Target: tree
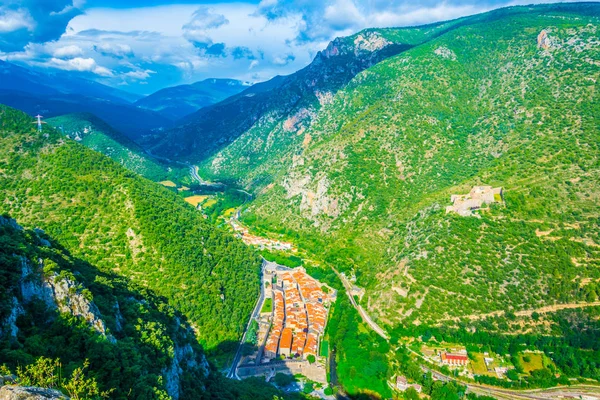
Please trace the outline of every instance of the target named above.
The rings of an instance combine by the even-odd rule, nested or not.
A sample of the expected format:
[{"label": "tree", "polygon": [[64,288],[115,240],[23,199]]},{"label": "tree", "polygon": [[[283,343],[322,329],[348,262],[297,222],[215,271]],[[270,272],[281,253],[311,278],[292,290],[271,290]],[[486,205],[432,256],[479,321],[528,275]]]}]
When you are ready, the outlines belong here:
[{"label": "tree", "polygon": [[295,376],[282,373],[277,373],[274,378],[275,384],[279,387],[284,387],[296,382]]},{"label": "tree", "polygon": [[418,393],[411,385],[404,393],[404,398],[407,400],[417,400],[420,398]]}]

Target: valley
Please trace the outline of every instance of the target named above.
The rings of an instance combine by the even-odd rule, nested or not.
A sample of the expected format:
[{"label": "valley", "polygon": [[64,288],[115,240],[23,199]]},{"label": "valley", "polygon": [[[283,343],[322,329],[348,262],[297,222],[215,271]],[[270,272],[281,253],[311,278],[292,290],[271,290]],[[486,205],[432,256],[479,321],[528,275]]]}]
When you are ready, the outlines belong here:
[{"label": "valley", "polygon": [[[426,25],[366,29],[332,40],[296,72],[251,85],[241,79],[210,78],[141,96],[65,73],[35,72],[1,60],[0,102],[0,283],[0,392],[33,385],[56,390],[75,399],[403,399],[600,399],[600,3],[582,2],[513,6]],[[221,43],[190,43],[201,55],[224,61],[228,55],[206,55]],[[258,55],[248,55],[249,71],[267,61]],[[210,23],[225,26],[230,22],[216,19]]]}]

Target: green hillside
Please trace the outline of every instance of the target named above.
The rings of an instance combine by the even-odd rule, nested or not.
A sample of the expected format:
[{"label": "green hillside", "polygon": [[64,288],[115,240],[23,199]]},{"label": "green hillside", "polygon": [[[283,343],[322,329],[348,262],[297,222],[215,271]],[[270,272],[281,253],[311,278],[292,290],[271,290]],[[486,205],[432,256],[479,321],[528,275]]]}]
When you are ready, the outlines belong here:
[{"label": "green hillside", "polygon": [[223,163],[223,159],[218,155],[211,160],[213,170],[209,171],[204,164],[204,173],[215,173],[234,177],[247,174],[255,162],[267,163],[271,158],[271,150],[277,150],[299,140],[297,132],[303,130],[322,106],[330,102],[334,94],[358,73],[386,58],[404,51],[419,41],[421,36],[434,35],[438,28],[431,28],[419,35],[407,37],[392,35],[383,36],[379,31],[371,30],[346,38],[337,38],[324,50],[318,53],[311,64],[290,76],[277,76],[269,81],[257,84],[219,103],[201,109],[183,119],[177,127],[156,136],[151,148],[154,153],[164,157],[197,163],[215,155],[220,150],[228,151],[229,144],[240,151],[234,153],[242,158],[232,164],[233,170]]},{"label": "green hillside", "polygon": [[[554,304],[597,300],[599,289],[598,249],[599,183],[598,144],[600,139],[598,90],[600,48],[597,39],[600,10],[598,3],[508,8],[450,23],[422,43],[357,75],[303,127],[283,135],[281,130],[250,130],[203,165],[213,176],[242,181],[260,194],[244,215],[245,222],[264,231],[287,236],[319,259],[357,276],[357,284],[368,289],[362,303],[376,320],[391,327],[401,324],[457,325],[462,317],[500,311],[528,310]],[[480,218],[444,213],[452,194],[467,194],[473,185],[503,186],[505,203],[480,212]],[[404,37],[421,37],[409,27],[395,34]],[[545,29],[549,41],[538,44],[538,36]],[[390,36],[394,30],[383,30],[380,36]],[[277,120],[272,125],[284,126],[286,120]]]},{"label": "green hillside", "polygon": [[200,342],[210,352],[219,353],[231,351],[233,341],[237,340],[248,317],[258,292],[258,275],[260,260],[238,240],[207,223],[195,210],[175,194],[126,170],[108,158],[64,137],[53,129],[45,126],[42,135],[36,132],[27,115],[3,106],[0,110],[1,154],[0,185],[3,195],[0,211],[15,216],[25,227],[41,227],[76,257],[83,259],[104,272],[118,274],[167,298],[169,303],[188,318]]},{"label": "green hillside", "polygon": [[[250,399],[271,400],[276,396],[293,399],[298,397],[281,393],[257,379],[252,379],[241,382],[227,380],[208,364],[185,317],[166,302],[165,298],[121,275],[100,270],[93,265],[72,255],[54,239],[39,230],[24,229],[7,217],[0,216],[0,279],[3,289],[0,293],[0,370],[4,376],[7,369],[17,375],[17,382],[22,385],[57,388],[72,398],[89,399],[109,398],[114,399]],[[57,301],[48,299],[51,293],[58,293],[61,288],[56,285],[50,290],[49,282],[67,282],[65,297]],[[77,369],[83,369],[84,377],[77,379]],[[74,315],[86,310],[92,311],[86,315]],[[98,326],[104,326],[105,332],[98,332]],[[90,318],[95,318],[93,326],[88,322]]]},{"label": "green hillside", "polygon": [[[112,391],[110,398],[159,398],[168,394],[163,375],[171,367],[176,351],[182,353],[179,362],[188,378],[180,389],[170,394],[180,393],[183,398],[189,398],[200,391],[209,379],[201,349],[194,340],[190,327],[175,320],[184,318],[161,298],[127,279],[110,272],[102,272],[83,260],[71,256],[68,251],[42,233],[23,229],[7,218],[0,216],[0,274],[3,290],[0,296],[0,362],[14,371],[26,365],[36,365],[41,376],[41,364],[35,364],[40,357],[61,360],[63,377],[71,375],[72,371],[83,366],[86,359],[90,365],[85,371],[89,377],[96,380],[101,391]],[[97,309],[95,313],[106,326],[106,335],[97,332],[83,318],[59,310],[31,294],[42,295],[43,283],[55,275],[61,280],[68,280],[73,283],[70,302],[78,302],[76,293],[93,302]],[[9,334],[11,315],[19,316],[14,321],[15,335]],[[84,398],[96,398],[92,392]],[[34,380],[28,384],[42,384]]]},{"label": "green hillside", "polygon": [[108,156],[129,170],[137,173],[153,181],[172,179],[178,180],[189,172],[184,168],[173,168],[149,157],[138,145],[94,115],[87,113],[74,113],[51,118],[45,120],[51,125],[59,130],[69,137],[96,151]]}]

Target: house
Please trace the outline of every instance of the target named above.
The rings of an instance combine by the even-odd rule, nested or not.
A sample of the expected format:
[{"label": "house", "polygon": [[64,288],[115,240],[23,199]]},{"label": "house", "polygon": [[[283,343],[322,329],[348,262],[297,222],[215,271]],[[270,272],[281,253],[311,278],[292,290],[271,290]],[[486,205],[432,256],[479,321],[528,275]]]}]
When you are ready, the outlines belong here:
[{"label": "house", "polygon": [[398,376],[396,380],[396,388],[400,391],[405,391],[410,387],[414,388],[419,394],[422,390],[422,387],[418,384],[409,384],[405,376]]},{"label": "house", "polygon": [[292,341],[292,329],[290,328],[286,328],[282,330],[281,339],[279,345],[279,354],[288,357],[291,355]]},{"label": "house", "polygon": [[471,216],[473,211],[482,208],[485,204],[489,204],[503,201],[503,189],[500,187],[494,188],[491,186],[483,185],[485,186],[474,186],[468,194],[464,195],[452,194],[451,199],[452,205],[446,207],[446,213],[454,212],[462,216]]},{"label": "house", "polygon": [[409,386],[407,379],[403,376],[398,376],[396,380],[396,385],[397,389],[401,391],[405,391]]},{"label": "house", "polygon": [[466,366],[468,363],[468,356],[464,354],[460,354],[443,352],[441,355],[442,364],[446,365],[455,366]]}]

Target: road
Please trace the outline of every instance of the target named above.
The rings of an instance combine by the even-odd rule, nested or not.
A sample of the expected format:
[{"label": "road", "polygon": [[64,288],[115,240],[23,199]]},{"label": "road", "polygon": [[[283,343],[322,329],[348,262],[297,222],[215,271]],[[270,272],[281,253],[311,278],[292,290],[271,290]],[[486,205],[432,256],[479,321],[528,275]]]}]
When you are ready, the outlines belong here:
[{"label": "road", "polygon": [[246,340],[246,335],[251,324],[253,320],[257,318],[260,312],[265,296],[265,290],[264,285],[262,281],[262,277],[264,273],[264,269],[267,262],[264,258],[261,267],[260,280],[260,294],[253,311],[247,324],[245,328],[230,370],[227,376],[229,378],[241,380],[237,375],[237,367],[240,361],[242,356],[243,346]]},{"label": "road", "polygon": [[346,292],[353,306],[359,313],[364,322],[368,324],[377,334],[386,340],[389,340],[389,336],[386,331],[373,321],[369,315],[365,312],[362,306],[358,305],[353,297],[350,292],[351,292],[352,286],[345,276],[339,273],[336,269],[332,267],[333,271],[337,274],[346,290]]},{"label": "road", "polygon": [[[582,395],[592,395],[600,398],[600,387],[587,385],[577,385],[542,389],[524,390],[516,390],[506,389],[485,385],[464,382],[454,377],[443,374],[440,372],[421,365],[421,369],[425,372],[431,372],[434,378],[443,381],[453,381],[459,384],[467,387],[467,392],[471,392],[480,395],[490,396],[498,399],[517,400],[548,400],[567,396],[572,397],[578,397]],[[422,356],[407,347],[410,352],[422,358]]]},{"label": "road", "polygon": [[220,188],[225,186],[224,184],[220,183],[213,183],[205,181],[199,176],[198,171],[198,167],[195,165],[190,164],[186,164],[189,168],[190,174],[193,180],[197,181],[200,185],[204,186],[217,188],[218,187]]}]

